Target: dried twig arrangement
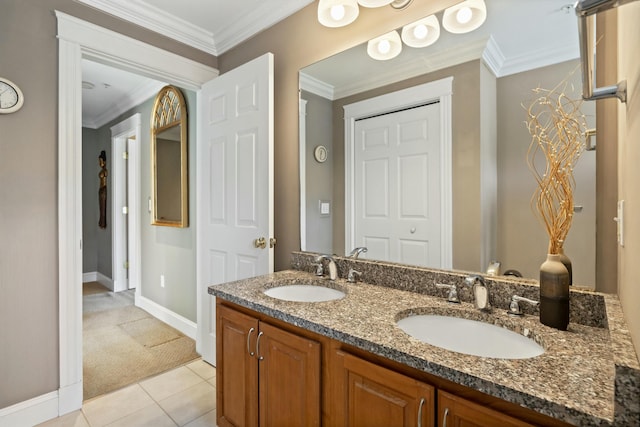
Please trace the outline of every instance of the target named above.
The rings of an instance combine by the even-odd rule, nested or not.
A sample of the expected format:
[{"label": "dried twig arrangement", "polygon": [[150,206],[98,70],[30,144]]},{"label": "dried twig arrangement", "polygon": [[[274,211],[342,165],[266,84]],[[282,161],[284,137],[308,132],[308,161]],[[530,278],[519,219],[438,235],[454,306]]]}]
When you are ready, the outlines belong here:
[{"label": "dried twig arrangement", "polygon": [[528,117],[527,126],[532,138],[527,155],[527,163],[535,178],[538,185],[531,200],[532,209],[546,229],[549,237],[549,254],[559,254],[572,222],[574,206],[573,193],[575,182],[573,175],[573,167],[584,149],[586,138],[586,120],[580,110],[582,99],[572,99],[564,94],[568,83],[564,81],[552,90],[537,88],[533,90],[537,97],[527,109]]}]

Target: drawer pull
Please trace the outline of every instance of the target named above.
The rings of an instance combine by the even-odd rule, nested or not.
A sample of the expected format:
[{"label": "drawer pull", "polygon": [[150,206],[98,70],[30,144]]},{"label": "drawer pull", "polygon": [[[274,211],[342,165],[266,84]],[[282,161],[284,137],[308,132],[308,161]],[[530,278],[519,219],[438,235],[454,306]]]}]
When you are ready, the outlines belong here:
[{"label": "drawer pull", "polygon": [[419,404],[418,413],[417,427],[422,427],[423,411],[423,407],[425,403],[425,399],[423,398],[422,397]]},{"label": "drawer pull", "polygon": [[265,359],[264,358],[260,353],[260,341],[263,334],[262,330],[261,332],[259,332],[256,343],[256,352],[258,356],[258,360],[260,361]]},{"label": "drawer pull", "polygon": [[447,418],[449,410],[449,408],[445,408],[445,409],[443,417],[442,427],[446,427],[447,423]]},{"label": "drawer pull", "polygon": [[248,354],[252,357],[256,354],[253,352],[251,352],[250,345],[250,340],[252,333],[256,330],[252,327],[251,327],[248,333],[247,338],[247,348]]}]

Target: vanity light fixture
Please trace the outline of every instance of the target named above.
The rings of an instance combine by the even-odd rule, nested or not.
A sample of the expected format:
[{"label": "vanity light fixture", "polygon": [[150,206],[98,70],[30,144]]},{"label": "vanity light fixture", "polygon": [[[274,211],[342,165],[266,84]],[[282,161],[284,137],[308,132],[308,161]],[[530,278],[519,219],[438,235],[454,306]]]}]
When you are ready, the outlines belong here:
[{"label": "vanity light fixture", "polygon": [[440,35],[440,25],[435,15],[431,15],[427,17],[414,22],[403,27],[401,37],[403,42],[408,46],[415,48],[419,48],[426,47],[436,42]]},{"label": "vanity light fixture", "polygon": [[390,4],[395,0],[357,0],[358,4],[364,7],[371,8],[375,8],[385,6]]},{"label": "vanity light fixture", "polygon": [[359,14],[359,9],[357,0],[319,0],[318,9],[318,21],[324,26],[333,28],[345,26],[355,21]]},{"label": "vanity light fixture", "polygon": [[442,21],[443,27],[449,32],[457,34],[467,33],[476,29],[486,20],[486,6],[483,0],[466,0],[449,8],[445,9]]},{"label": "vanity light fixture", "polygon": [[370,57],[377,60],[388,60],[394,58],[400,54],[402,50],[402,42],[400,36],[395,30],[373,39],[368,42],[367,47],[367,52]]}]

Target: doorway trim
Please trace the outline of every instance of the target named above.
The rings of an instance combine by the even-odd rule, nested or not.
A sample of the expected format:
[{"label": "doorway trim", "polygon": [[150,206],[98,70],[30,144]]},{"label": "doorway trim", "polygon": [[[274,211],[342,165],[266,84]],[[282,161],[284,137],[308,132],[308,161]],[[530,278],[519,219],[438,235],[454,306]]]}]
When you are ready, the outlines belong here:
[{"label": "doorway trim", "polygon": [[[140,199],[140,170],[141,114],[137,113],[111,127],[113,176],[112,183],[113,190],[112,205],[112,267],[114,288],[115,292],[136,288],[136,300],[139,300],[141,289],[141,249],[139,244],[141,240],[140,225],[141,206]],[[120,200],[126,200],[127,212],[125,215],[120,205]],[[121,153],[127,152],[126,159]]]},{"label": "doorway trim", "polygon": [[58,192],[59,272],[59,387],[57,394],[58,416],[81,408],[83,392],[82,377],[82,155],[82,96],[81,92],[82,72],[81,60],[85,58],[179,86],[197,92],[203,83],[217,77],[218,70],[140,41],[76,18],[56,10],[59,66],[58,80]]},{"label": "doorway trim", "polygon": [[439,268],[452,269],[452,129],[452,94],[453,76],[364,100],[344,106],[345,134],[345,253],[349,253],[356,245],[355,238],[355,170],[354,166],[355,156],[355,122],[359,119],[400,110],[423,104],[432,101],[438,101],[440,106],[441,172],[441,264]]}]

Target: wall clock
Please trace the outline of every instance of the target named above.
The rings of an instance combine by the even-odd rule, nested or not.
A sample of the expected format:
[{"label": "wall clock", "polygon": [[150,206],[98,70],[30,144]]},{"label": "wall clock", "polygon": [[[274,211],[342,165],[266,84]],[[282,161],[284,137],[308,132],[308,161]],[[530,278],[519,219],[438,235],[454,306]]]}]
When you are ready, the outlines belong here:
[{"label": "wall clock", "polygon": [[14,83],[4,78],[0,77],[0,113],[6,114],[7,113],[12,113],[18,111],[22,107],[24,100],[23,94],[19,87]]},{"label": "wall clock", "polygon": [[320,145],[314,148],[314,156],[315,160],[321,163],[325,162],[326,161],[328,156],[326,147],[322,145]]}]

